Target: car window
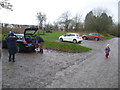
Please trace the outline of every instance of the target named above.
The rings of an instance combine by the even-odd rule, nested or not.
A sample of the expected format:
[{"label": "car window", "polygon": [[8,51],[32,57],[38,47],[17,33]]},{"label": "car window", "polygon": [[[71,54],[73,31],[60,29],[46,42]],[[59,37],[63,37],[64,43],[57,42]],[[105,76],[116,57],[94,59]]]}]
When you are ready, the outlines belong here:
[{"label": "car window", "polygon": [[75,34],[70,34],[70,36],[75,36]]},{"label": "car window", "polygon": [[32,34],[36,31],[29,30],[25,32],[27,33],[25,34]]},{"label": "car window", "polygon": [[37,28],[26,28],[24,32],[24,35],[31,35],[35,34],[35,32],[39,29]]},{"label": "car window", "polygon": [[88,34],[91,35],[92,35],[92,33]]},{"label": "car window", "polygon": [[68,36],[71,36],[71,34],[68,34]]},{"label": "car window", "polygon": [[99,36],[101,34],[95,34],[93,35]]},{"label": "car window", "polygon": [[95,34],[99,36],[101,34]]},{"label": "car window", "polygon": [[67,36],[67,34],[63,35],[66,36]]},{"label": "car window", "polygon": [[25,38],[21,35],[16,35],[19,40],[23,40]]},{"label": "car window", "polygon": [[63,36],[70,36],[70,34],[66,34]]},{"label": "car window", "polygon": [[80,37],[80,35],[78,34],[75,36]]}]

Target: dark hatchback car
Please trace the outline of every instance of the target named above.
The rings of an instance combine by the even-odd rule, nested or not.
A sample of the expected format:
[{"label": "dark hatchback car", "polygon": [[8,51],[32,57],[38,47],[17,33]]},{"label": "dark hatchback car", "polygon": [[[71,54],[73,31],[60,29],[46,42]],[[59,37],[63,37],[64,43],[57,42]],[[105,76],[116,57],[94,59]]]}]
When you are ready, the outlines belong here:
[{"label": "dark hatchback car", "polygon": [[[24,32],[24,34],[14,34],[16,35],[18,39],[17,40],[17,46],[18,52],[27,51],[34,51],[34,35],[38,29],[36,28],[26,28]],[[6,39],[2,39],[2,48],[7,48],[7,44]]]}]

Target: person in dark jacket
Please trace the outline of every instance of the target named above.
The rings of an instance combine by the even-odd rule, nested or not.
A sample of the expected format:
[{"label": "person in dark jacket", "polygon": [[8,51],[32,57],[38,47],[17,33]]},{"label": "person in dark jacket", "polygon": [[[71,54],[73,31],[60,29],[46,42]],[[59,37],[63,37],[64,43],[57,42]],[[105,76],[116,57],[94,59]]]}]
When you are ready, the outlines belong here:
[{"label": "person in dark jacket", "polygon": [[37,35],[36,37],[35,35],[36,42],[35,42],[38,47],[39,43],[40,43],[39,49],[40,47],[40,53],[43,53],[43,47],[44,41],[42,37],[39,36],[41,35]]},{"label": "person in dark jacket", "polygon": [[9,61],[13,60],[14,63],[15,61],[15,55],[17,52],[17,46],[16,42],[17,38],[12,31],[6,39],[8,47],[9,57]]}]

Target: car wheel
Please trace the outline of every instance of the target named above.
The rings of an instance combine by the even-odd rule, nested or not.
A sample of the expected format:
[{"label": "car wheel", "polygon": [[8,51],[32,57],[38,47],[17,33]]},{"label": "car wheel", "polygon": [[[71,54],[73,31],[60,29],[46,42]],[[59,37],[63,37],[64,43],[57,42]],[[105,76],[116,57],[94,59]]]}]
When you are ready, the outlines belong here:
[{"label": "car wheel", "polygon": [[74,38],[73,43],[77,43],[77,40],[75,39]]},{"label": "car wheel", "polygon": [[87,40],[87,37],[83,37],[84,40]]},{"label": "car wheel", "polygon": [[60,38],[60,41],[63,42],[63,40],[64,39]]},{"label": "car wheel", "polygon": [[99,38],[94,38],[94,40],[99,41]]}]

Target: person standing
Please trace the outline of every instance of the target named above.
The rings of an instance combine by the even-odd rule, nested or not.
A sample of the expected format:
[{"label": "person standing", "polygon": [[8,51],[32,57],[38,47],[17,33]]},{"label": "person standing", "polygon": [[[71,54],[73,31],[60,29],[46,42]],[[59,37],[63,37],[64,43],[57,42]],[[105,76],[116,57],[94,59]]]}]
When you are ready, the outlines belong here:
[{"label": "person standing", "polygon": [[[39,45],[40,51],[40,53],[43,53],[43,49],[44,41],[42,37],[39,36],[41,35],[38,35],[34,38],[36,38],[36,45]],[[40,46],[39,44],[40,42]]]},{"label": "person standing", "polygon": [[108,43],[105,49],[105,57],[108,58],[110,50],[109,44]]},{"label": "person standing", "polygon": [[6,39],[8,48],[9,56],[9,63],[12,59],[13,61],[14,63],[15,61],[15,55],[17,52],[17,43],[16,42],[17,38],[14,34],[14,32],[11,32],[7,38]]}]

